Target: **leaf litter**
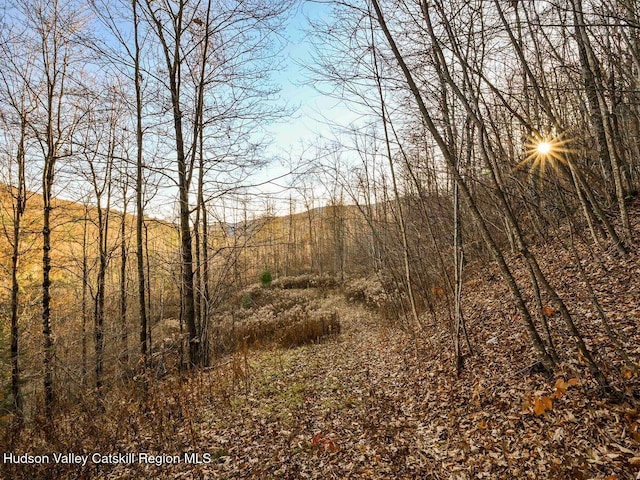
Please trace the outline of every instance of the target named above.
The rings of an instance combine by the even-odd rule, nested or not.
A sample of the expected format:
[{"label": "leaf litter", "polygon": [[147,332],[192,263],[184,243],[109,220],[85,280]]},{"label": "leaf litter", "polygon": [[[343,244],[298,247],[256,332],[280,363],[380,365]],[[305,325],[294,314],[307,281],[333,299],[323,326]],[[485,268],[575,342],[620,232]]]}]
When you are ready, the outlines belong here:
[{"label": "leaf litter", "polygon": [[[553,379],[526,368],[534,357],[517,325],[504,325],[504,315],[494,315],[492,319],[471,319],[470,326],[478,352],[469,358],[460,377],[455,375],[447,335],[441,332],[423,332],[417,343],[409,333],[385,323],[375,312],[332,295],[326,301],[339,310],[343,331],[336,340],[287,350],[255,351],[248,353],[249,382],[227,399],[215,398],[197,415],[195,443],[191,450],[217,452],[215,460],[207,465],[181,465],[168,470],[145,468],[161,478],[253,478],[257,479],[392,478],[471,479],[475,478],[636,479],[640,449],[637,436],[640,417],[637,405],[613,402],[602,395],[582,366],[564,362]],[[500,338],[511,338],[500,348],[482,343],[481,337],[503,330]],[[135,474],[122,466],[111,472],[113,479]],[[501,298],[498,286],[493,284],[495,305]]]},{"label": "leaf litter", "polygon": [[[120,422],[113,429],[113,451],[148,451],[168,454],[199,451],[211,455],[211,463],[166,465],[132,464],[63,472],[69,478],[335,479],[520,479],[635,480],[640,476],[640,382],[637,374],[618,357],[611,339],[606,335],[569,249],[534,247],[542,268],[567,304],[588,344],[614,387],[626,396],[620,401],[604,394],[575,354],[575,347],[552,305],[543,304],[561,360],[552,377],[540,371],[508,293],[495,266],[468,266],[463,306],[473,349],[460,375],[456,375],[449,330],[434,323],[415,335],[384,319],[375,311],[334,292],[322,299],[320,307],[338,312],[343,332],[333,340],[290,349],[249,350],[235,354],[212,370],[165,382],[165,394],[152,396],[156,406],[142,417],[133,403],[122,400]],[[624,260],[609,252],[595,254],[583,243],[576,244],[583,266],[603,308],[631,359],[637,364],[640,357],[640,261],[635,251]],[[508,261],[521,285],[527,284],[526,269],[515,255]],[[634,230],[638,231],[638,205],[634,205]],[[446,318],[446,305],[440,305],[439,318]]]}]

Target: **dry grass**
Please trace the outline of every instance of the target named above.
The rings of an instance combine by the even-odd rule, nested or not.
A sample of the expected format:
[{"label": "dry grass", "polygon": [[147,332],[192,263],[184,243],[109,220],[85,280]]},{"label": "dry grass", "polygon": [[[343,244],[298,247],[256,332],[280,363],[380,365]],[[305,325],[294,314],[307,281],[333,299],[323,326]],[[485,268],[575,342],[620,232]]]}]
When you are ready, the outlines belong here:
[{"label": "dry grass", "polygon": [[346,299],[350,302],[360,303],[378,313],[383,318],[387,320],[394,321],[398,319],[402,311],[408,308],[406,294],[393,287],[390,281],[381,280],[378,276],[370,276],[351,279],[346,282],[343,289]]},{"label": "dry grass", "polygon": [[[225,315],[216,332],[215,345],[219,358],[214,368],[185,375],[172,368],[179,345],[176,321],[168,321],[156,327],[154,363],[163,364],[163,374],[159,376],[156,368],[138,374],[105,392],[101,408],[97,408],[97,398],[90,394],[75,403],[66,402],[58,407],[54,426],[48,437],[43,434],[44,418],[41,411],[17,436],[8,431],[0,440],[0,448],[5,451],[50,455],[54,452],[115,452],[153,452],[179,456],[193,450],[193,445],[202,445],[208,429],[206,415],[217,417],[222,412],[235,409],[239,400],[246,397],[255,387],[256,368],[251,359],[255,357],[281,358],[292,347],[318,343],[341,332],[341,327],[337,308],[317,290],[294,291],[251,287],[250,291],[262,306],[235,309]],[[26,479],[95,478],[95,467],[58,464],[31,465],[27,468],[21,465],[1,464],[0,478]],[[122,477],[120,472],[114,478],[135,478],[145,465],[131,465],[131,475]],[[224,448],[206,451],[215,458],[229,455]],[[114,466],[101,466],[102,473],[109,472]],[[272,347],[284,349],[273,352]]]},{"label": "dry grass", "polygon": [[225,311],[221,313],[214,328],[212,341],[213,351],[218,357],[238,351],[245,347],[252,348],[264,348],[273,347],[290,348],[312,343],[317,343],[331,336],[339,334],[341,329],[338,311],[321,306],[321,299],[326,296],[327,290],[337,287],[337,281],[333,277],[308,274],[290,277],[281,277],[273,281],[270,287],[255,284],[247,287],[237,294]]},{"label": "dry grass", "polygon": [[213,340],[215,354],[220,355],[235,352],[244,346],[253,347],[274,346],[288,348],[318,342],[340,332],[340,323],[337,311],[318,308],[318,303],[316,298],[317,292],[286,292],[282,290],[259,288],[253,288],[248,291],[252,300],[250,306],[227,313],[216,327]]},{"label": "dry grass", "polygon": [[326,289],[338,287],[338,282],[335,277],[324,275],[304,274],[304,275],[281,277],[274,280],[271,284],[272,288],[287,289],[325,288]]},{"label": "dry grass", "polygon": [[[112,390],[104,400],[102,409],[96,408],[95,398],[89,395],[81,402],[60,408],[55,418],[53,427],[48,435],[44,434],[45,421],[42,417],[23,430],[19,436],[6,435],[0,439],[0,450],[5,451],[52,456],[52,452],[73,452],[79,454],[141,452],[153,452],[181,456],[203,440],[202,412],[222,411],[230,407],[233,398],[245,394],[250,385],[250,367],[245,352],[238,352],[213,371],[195,372],[190,376],[172,375],[159,382],[152,376],[140,375],[117,390]],[[26,465],[0,463],[0,478],[23,479],[74,479],[107,478],[97,474],[97,468],[108,472],[114,465],[94,466],[90,460],[87,466],[50,463]],[[133,472],[130,476],[118,475],[114,478],[142,478]],[[212,451],[213,456],[224,455],[224,451]]]}]

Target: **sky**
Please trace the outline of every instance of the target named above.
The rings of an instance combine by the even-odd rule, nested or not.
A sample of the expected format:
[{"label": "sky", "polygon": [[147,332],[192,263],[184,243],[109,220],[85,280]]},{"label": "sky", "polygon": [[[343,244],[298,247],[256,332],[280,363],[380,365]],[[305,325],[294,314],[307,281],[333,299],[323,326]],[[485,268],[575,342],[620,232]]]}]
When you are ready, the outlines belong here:
[{"label": "sky", "polygon": [[[310,74],[304,66],[313,62],[314,47],[307,33],[310,29],[309,20],[331,19],[332,11],[332,4],[302,0],[293,16],[289,19],[284,34],[288,41],[283,51],[283,69],[273,75],[273,80],[281,87],[280,98],[290,107],[295,109],[293,115],[267,127],[267,134],[272,142],[268,150],[269,154],[285,161],[272,163],[255,178],[258,183],[273,178],[277,178],[274,184],[260,187],[262,191],[270,193],[275,204],[277,214],[287,214],[290,206],[283,200],[291,194],[295,197],[295,192],[283,192],[280,187],[290,181],[290,176],[285,176],[289,170],[286,160],[298,161],[302,155],[313,155],[316,149],[312,147],[321,145],[323,140],[334,139],[336,135],[330,123],[345,125],[357,120],[358,115],[350,110],[341,100],[315,88],[310,79]],[[299,203],[297,210],[301,208]]]},{"label": "sky", "polygon": [[317,91],[308,81],[308,74],[303,66],[312,61],[313,47],[307,35],[309,27],[308,19],[314,20],[331,15],[330,5],[307,1],[302,1],[298,6],[296,13],[289,21],[284,34],[288,42],[282,53],[283,57],[283,70],[274,74],[274,79],[281,87],[281,97],[291,106],[298,107],[296,113],[290,118],[279,124],[273,125],[269,130],[273,133],[275,148],[282,149],[296,145],[301,141],[312,141],[319,134],[325,134],[329,131],[326,126],[321,124],[319,112],[336,103],[335,99],[331,99]]},{"label": "sky", "polygon": [[[320,145],[323,139],[333,139],[335,136],[329,123],[336,122],[344,125],[357,118],[340,100],[319,91],[309,81],[310,74],[303,65],[312,63],[314,47],[308,37],[309,19],[314,20],[330,19],[332,15],[332,4],[327,0],[322,1],[299,0],[295,11],[288,20],[283,35],[282,70],[274,73],[272,79],[281,89],[280,96],[282,102],[295,111],[292,115],[266,127],[266,136],[271,142],[267,152],[269,156],[278,159],[250,180],[256,184],[263,184],[258,190],[272,195],[272,199],[276,204],[278,214],[287,214],[290,208],[282,200],[289,197],[289,193],[280,188],[290,183],[291,179],[286,177],[289,167],[287,160],[297,161],[303,153],[312,154],[314,150],[311,146]],[[175,206],[173,189],[169,188],[159,193],[150,208],[151,213],[165,217],[172,217],[174,212],[168,211]],[[65,197],[64,186],[60,182],[60,196]],[[263,186],[271,179],[277,179],[274,184]],[[260,207],[260,203],[265,200],[256,200],[256,212]]]}]

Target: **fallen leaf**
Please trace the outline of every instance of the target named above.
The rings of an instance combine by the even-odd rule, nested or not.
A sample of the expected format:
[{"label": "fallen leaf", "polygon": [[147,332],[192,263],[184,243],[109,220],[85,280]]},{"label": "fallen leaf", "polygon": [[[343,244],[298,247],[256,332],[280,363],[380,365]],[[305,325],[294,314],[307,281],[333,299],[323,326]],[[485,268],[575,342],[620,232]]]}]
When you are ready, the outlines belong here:
[{"label": "fallen leaf", "polygon": [[552,403],[552,399],[548,397],[542,396],[544,397],[536,397],[534,404],[534,413],[538,416],[543,415],[547,410],[551,410],[553,405]]},{"label": "fallen leaf", "polygon": [[562,397],[566,392],[568,388],[568,382],[565,382],[563,378],[560,378],[556,381],[555,386],[555,390],[552,396],[554,398],[558,399]]}]

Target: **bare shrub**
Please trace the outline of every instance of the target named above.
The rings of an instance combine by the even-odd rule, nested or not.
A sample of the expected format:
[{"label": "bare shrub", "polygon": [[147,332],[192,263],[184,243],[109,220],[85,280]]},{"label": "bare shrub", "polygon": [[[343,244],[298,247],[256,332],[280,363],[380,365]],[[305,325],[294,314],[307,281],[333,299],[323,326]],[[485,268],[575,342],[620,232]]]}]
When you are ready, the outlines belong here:
[{"label": "bare shrub", "polygon": [[252,311],[250,315],[239,319],[237,315],[228,316],[221,322],[216,332],[215,347],[217,355],[235,352],[244,346],[256,348],[271,345],[288,348],[320,341],[325,338],[340,333],[340,324],[337,312],[319,311],[311,311],[306,303],[296,302],[294,298],[292,303],[284,302],[274,305],[267,305]]},{"label": "bare shrub", "polygon": [[272,283],[272,287],[282,289],[296,289],[319,288],[335,288],[338,286],[338,282],[336,278],[328,275],[322,275],[305,274],[301,275],[276,278]]},{"label": "bare shrub", "polygon": [[310,314],[306,312],[302,318],[287,325],[283,328],[279,335],[278,342],[279,346],[287,348],[294,347],[310,343],[316,343],[330,336],[339,334],[341,330],[341,326],[339,321],[337,312],[314,312]]},{"label": "bare shrub", "polygon": [[395,320],[406,304],[408,300],[405,293],[400,291],[389,283],[382,281],[376,276],[365,277],[352,279],[345,283],[343,292],[348,301],[361,303],[376,311],[384,318],[391,320]]},{"label": "bare shrub", "polygon": [[345,286],[344,291],[346,298],[350,301],[360,302],[366,304],[367,306],[379,309],[384,308],[390,300],[390,297],[381,281],[376,277],[364,277],[350,280]]}]

